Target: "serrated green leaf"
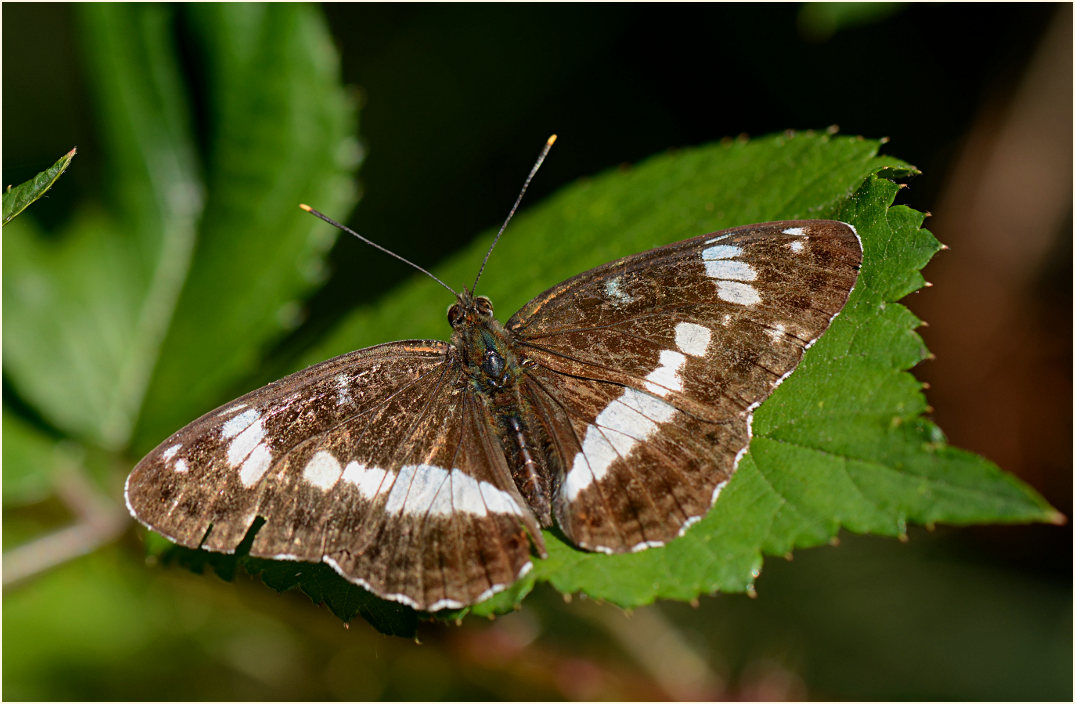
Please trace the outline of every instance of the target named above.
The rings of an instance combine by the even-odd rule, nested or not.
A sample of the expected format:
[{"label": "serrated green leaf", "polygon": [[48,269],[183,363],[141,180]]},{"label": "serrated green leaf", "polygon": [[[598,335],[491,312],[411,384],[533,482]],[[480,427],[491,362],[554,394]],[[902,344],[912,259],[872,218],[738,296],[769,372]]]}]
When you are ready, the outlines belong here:
[{"label": "serrated green leaf", "polygon": [[5,225],[35,201],[42,197],[45,193],[67,169],[76,153],[74,147],[47,169],[39,173],[31,180],[5,190],[2,199],[2,223]]}]

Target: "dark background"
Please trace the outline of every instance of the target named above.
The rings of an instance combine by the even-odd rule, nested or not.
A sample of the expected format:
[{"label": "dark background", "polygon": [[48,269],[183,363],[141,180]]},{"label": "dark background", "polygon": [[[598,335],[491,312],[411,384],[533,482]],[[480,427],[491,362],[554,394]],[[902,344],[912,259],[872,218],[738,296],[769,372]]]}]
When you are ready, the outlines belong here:
[{"label": "dark background", "polygon": [[[531,204],[571,181],[660,152],[735,136],[839,126],[841,133],[892,139],[886,150],[923,170],[899,201],[934,215],[925,225],[950,247],[924,273],[934,285],[904,302],[931,326],[920,331],[938,358],[915,369],[952,444],[983,454],[1031,484],[1067,516],[1071,513],[1072,18],[1070,5],[883,4],[840,8],[796,5],[328,5],[323,8],[340,52],[344,79],[361,96],[360,133],[368,155],[360,173],[364,194],[349,224],[427,267],[503,218],[544,138],[554,131],[561,137],[527,198]],[[168,662],[103,664],[56,650],[68,673],[48,690],[67,697],[318,698],[817,698],[1066,699],[1071,697],[1071,526],[912,530],[910,544],[848,536],[841,547],[800,551],[791,565],[770,559],[757,586],[760,599],[729,596],[639,610],[626,620],[616,609],[578,601],[565,607],[556,594],[540,588],[519,614],[456,628],[429,626],[420,645],[379,636],[359,621],[346,631],[299,596],[280,597],[255,584],[230,585],[182,574],[170,576],[195,618],[215,625],[200,631],[158,624]],[[99,165],[86,88],[79,75],[77,30],[69,6],[6,4],[3,9],[3,181],[18,184],[77,143],[78,164],[49,195],[57,207],[39,210],[44,223],[95,193]],[[329,257],[335,273],[309,306],[307,323],[278,351],[283,359],[295,354],[354,305],[374,298],[410,272],[392,263],[369,267],[368,251],[342,239]],[[133,554],[122,569],[144,569]],[[71,612],[72,628],[90,627]]]}]

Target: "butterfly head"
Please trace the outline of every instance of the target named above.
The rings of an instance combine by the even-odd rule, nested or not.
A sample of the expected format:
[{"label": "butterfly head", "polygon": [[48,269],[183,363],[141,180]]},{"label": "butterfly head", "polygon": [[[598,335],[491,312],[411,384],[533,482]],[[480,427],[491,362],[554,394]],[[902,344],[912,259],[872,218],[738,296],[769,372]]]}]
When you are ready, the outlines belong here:
[{"label": "butterfly head", "polygon": [[448,321],[454,331],[463,327],[479,325],[484,321],[493,319],[493,306],[491,300],[484,296],[474,296],[471,291],[464,289],[463,293],[458,295],[456,302],[450,306],[447,313]]},{"label": "butterfly head", "polygon": [[474,295],[465,289],[448,311],[448,320],[453,330],[452,345],[456,356],[462,364],[467,375],[480,391],[494,391],[510,385],[517,369],[509,338],[509,334],[494,316],[492,303],[487,297]]}]

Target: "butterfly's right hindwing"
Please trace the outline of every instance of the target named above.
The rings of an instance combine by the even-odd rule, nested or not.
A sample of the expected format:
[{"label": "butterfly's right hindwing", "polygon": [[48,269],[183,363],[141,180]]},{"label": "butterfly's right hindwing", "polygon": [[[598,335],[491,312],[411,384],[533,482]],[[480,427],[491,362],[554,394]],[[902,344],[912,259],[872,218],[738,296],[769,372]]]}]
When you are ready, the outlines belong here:
[{"label": "butterfly's right hindwing", "polygon": [[425,610],[461,607],[512,584],[530,565],[528,530],[540,540],[535,520],[515,488],[502,455],[485,438],[470,397],[444,342],[414,341],[382,345],[335,358],[259,389],[203,416],[167,439],[136,466],[128,479],[126,495],[129,511],[148,527],[185,546],[233,553],[259,515],[264,519],[249,553],[257,557],[327,562],[348,579],[382,596]]}]

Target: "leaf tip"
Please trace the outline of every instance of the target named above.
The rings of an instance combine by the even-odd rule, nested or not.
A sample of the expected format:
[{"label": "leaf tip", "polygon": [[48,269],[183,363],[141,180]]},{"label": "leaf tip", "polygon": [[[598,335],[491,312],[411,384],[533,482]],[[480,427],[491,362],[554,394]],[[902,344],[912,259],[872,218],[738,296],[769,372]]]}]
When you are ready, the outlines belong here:
[{"label": "leaf tip", "polygon": [[1047,521],[1053,525],[1062,526],[1067,524],[1067,517],[1062,513],[1052,508],[1047,515]]}]

